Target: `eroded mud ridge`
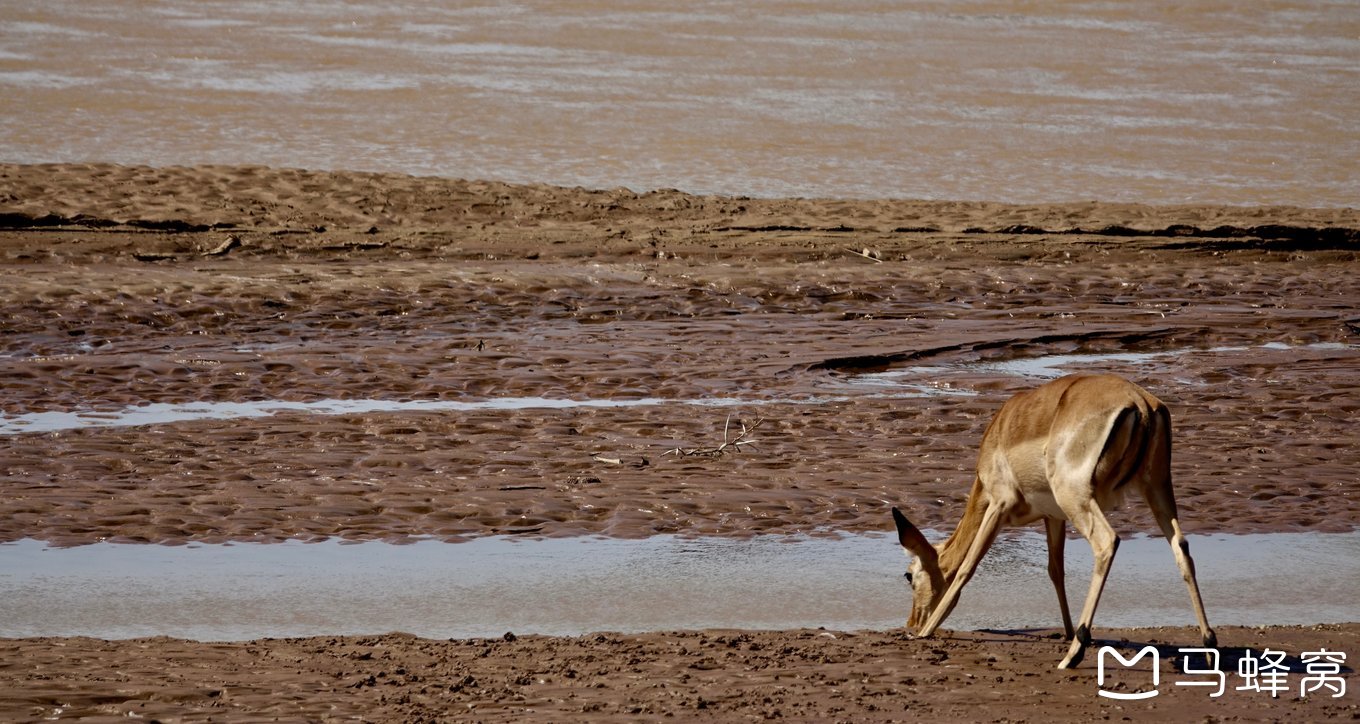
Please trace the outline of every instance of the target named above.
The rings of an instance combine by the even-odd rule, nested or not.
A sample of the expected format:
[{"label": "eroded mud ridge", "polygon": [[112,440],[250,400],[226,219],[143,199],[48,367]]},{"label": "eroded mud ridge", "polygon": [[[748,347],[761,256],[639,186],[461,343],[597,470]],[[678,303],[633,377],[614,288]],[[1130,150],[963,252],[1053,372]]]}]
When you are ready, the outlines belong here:
[{"label": "eroded mud ridge", "polygon": [[[1355,420],[1360,409],[1355,211],[1338,210],[763,201],[251,169],[153,169],[7,166],[0,177],[0,211],[12,228],[2,231],[0,457],[8,477],[0,504],[0,538],[36,537],[59,542],[434,536],[445,540],[492,533],[719,534],[883,529],[890,503],[914,508],[923,525],[946,528],[960,514],[980,433],[1006,395],[1043,379],[1016,362],[1069,354],[1054,370],[1114,370],[1144,384],[1172,405],[1177,431],[1175,469],[1183,520],[1195,532],[1350,528],[1360,516]],[[97,424],[142,404],[367,401],[376,409],[330,414],[291,408],[260,416],[119,426]],[[759,420],[739,455],[676,454],[713,449]],[[76,412],[88,422],[44,430],[34,415]],[[1148,527],[1140,500],[1117,519],[1122,531]],[[423,401],[478,403],[470,409],[380,408]],[[526,397],[559,401],[556,407],[515,404]]]}]

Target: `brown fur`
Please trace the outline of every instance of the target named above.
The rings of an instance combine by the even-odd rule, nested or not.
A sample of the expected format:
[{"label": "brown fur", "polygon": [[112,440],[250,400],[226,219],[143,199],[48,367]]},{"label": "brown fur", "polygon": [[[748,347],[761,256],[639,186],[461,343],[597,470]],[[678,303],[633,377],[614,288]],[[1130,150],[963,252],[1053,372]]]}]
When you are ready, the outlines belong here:
[{"label": "brown fur", "polygon": [[[1206,646],[1216,641],[1205,616],[1187,544],[1180,529],[1171,484],[1171,431],[1169,411],[1160,400],[1136,385],[1113,375],[1071,375],[1014,396],[1003,405],[984,433],[978,459],[978,471],[962,518],[948,540],[928,551],[923,537],[903,535],[904,528],[915,529],[906,518],[894,510],[902,545],[917,557],[912,565],[913,604],[908,626],[919,626],[919,636],[930,636],[951,612],[960,593],[1001,529],[1044,519],[1049,543],[1049,572],[1057,593],[1065,631],[1073,643],[1059,667],[1074,667],[1083,656],[1094,614],[1119,541],[1103,514],[1121,503],[1127,490],[1136,489],[1143,495],[1171,546],[1191,596]],[[1090,542],[1095,556],[1095,571],[1078,626],[1074,631],[1066,600],[1062,557],[1068,520]]]}]

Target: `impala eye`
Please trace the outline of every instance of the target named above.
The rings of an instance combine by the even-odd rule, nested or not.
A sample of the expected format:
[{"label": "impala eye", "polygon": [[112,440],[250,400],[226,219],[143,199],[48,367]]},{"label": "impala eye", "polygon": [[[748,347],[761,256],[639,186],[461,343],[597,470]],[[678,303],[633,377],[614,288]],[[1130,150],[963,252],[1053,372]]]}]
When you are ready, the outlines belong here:
[{"label": "impala eye", "polygon": [[904,574],[909,584],[910,583],[912,582],[912,577],[910,571],[906,571]]}]

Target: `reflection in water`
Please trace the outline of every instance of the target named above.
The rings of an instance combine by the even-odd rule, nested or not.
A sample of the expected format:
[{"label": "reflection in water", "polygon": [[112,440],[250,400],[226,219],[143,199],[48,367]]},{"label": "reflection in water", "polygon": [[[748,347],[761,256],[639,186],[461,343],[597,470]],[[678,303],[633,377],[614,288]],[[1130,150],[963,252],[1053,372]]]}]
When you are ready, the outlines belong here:
[{"label": "reflection in water", "polygon": [[1360,49],[1354,3],[1318,1],[1226,5],[1153,0],[1137,3],[1022,3],[1009,0],[894,2],[708,3],[678,11],[653,3],[485,3],[462,7],[426,0],[385,3],[244,3],[203,0],[35,2],[0,0],[0,93],[0,161],[99,161],[159,165],[216,163],[373,170],[512,181],[775,196],[959,199],[1034,202],[1086,200],[1347,206],[1355,197],[1354,152],[1360,139],[1360,95],[1354,92]]},{"label": "reflection in water", "polygon": [[[162,546],[107,543],[55,550],[33,540],[0,545],[0,637],[87,635],[109,638],[166,635],[206,640],[404,631],[431,638],[496,636],[505,632],[573,635],[596,631],[636,631],[730,627],[768,629],[824,626],[837,629],[886,629],[902,625],[909,606],[909,590],[902,577],[907,562],[895,540],[885,536],[844,535],[822,538],[764,536],[748,539],[654,537],[642,540],[482,538],[464,544],[310,543]],[[1217,625],[1307,624],[1354,620],[1360,593],[1360,534],[1292,534],[1191,536],[1191,544],[1210,621]],[[1053,627],[1059,624],[1041,533],[1003,536],[970,583],[948,624],[955,629]],[[1164,539],[1132,538],[1121,544],[1097,617],[1097,626],[1193,625],[1188,595]],[[1082,540],[1067,546],[1068,592],[1078,609],[1089,579],[1090,549]]]}]

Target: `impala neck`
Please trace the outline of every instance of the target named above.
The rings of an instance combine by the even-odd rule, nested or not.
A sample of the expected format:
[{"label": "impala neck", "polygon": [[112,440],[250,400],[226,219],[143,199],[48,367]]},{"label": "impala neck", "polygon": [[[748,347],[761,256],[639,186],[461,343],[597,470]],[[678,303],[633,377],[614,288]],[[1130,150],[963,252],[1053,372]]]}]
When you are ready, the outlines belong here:
[{"label": "impala neck", "polygon": [[938,552],[938,565],[946,585],[952,582],[963,562],[972,543],[977,536],[986,507],[983,497],[980,480],[975,479],[973,486],[967,501],[965,512],[957,527],[947,540],[942,544]]}]

